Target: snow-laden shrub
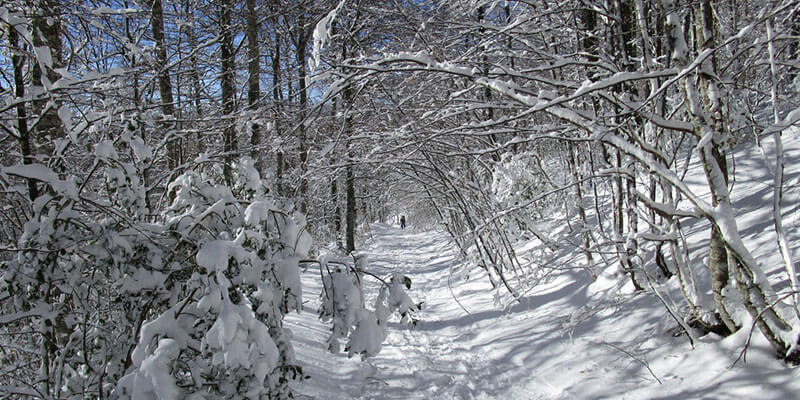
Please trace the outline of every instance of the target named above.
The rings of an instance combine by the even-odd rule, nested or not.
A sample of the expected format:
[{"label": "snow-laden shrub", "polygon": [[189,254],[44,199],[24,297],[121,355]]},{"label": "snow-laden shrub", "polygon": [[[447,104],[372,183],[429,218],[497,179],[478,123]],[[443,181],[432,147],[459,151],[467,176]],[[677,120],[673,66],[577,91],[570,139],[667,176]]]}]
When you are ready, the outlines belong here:
[{"label": "snow-laden shrub", "polygon": [[[143,166],[152,158],[152,151],[129,128],[114,140],[97,141],[86,158],[87,174],[82,180],[38,163],[1,168],[2,182],[24,179],[35,180],[42,194],[34,201],[12,257],[4,258],[0,278],[0,312],[4,349],[0,359],[13,383],[3,391],[41,398],[83,399],[89,397],[183,399],[252,398],[289,398],[288,380],[304,376],[294,357],[289,331],[283,329],[283,317],[289,312],[303,308],[299,261],[307,257],[311,244],[304,217],[288,203],[274,197],[260,179],[252,161],[243,158],[235,167],[233,187],[222,186],[213,166],[204,170],[188,170],[173,179],[163,197],[170,203],[160,210],[152,195],[148,203]],[[372,311],[364,308],[360,282],[335,302],[337,311],[331,313],[343,338],[348,338],[348,352],[366,357],[377,353],[386,334],[386,319],[395,311],[407,315],[416,308],[401,288],[411,282],[401,276],[387,280]],[[346,293],[352,273],[328,276],[327,286]],[[354,271],[366,268],[361,262]]]},{"label": "snow-laden shrub", "polygon": [[506,209],[523,204],[527,204],[525,209],[536,218],[541,218],[541,214],[550,200],[541,200],[531,204],[527,203],[543,193],[548,187],[548,183],[542,172],[542,166],[538,156],[526,153],[521,154],[506,154],[501,161],[494,165],[492,172],[492,182],[491,189],[494,199],[501,208]]},{"label": "snow-laden shrub", "polygon": [[15,256],[2,265],[3,274],[0,278],[0,312],[5,322],[2,326],[5,343],[14,342],[18,349],[36,349],[36,351],[12,351],[9,358],[2,361],[16,382],[8,391],[46,398],[78,398],[95,397],[110,390],[110,386],[125,370],[138,328],[148,311],[161,305],[171,294],[162,286],[165,276],[163,226],[146,222],[146,203],[139,173],[130,156],[124,158],[120,153],[139,139],[132,135],[123,135],[117,142],[98,142],[88,160],[91,170],[81,183],[77,177],[59,173],[42,164],[20,165],[3,168],[3,175],[29,178],[36,181],[42,193],[32,204],[31,214],[17,240]]},{"label": "snow-laden shrub", "polygon": [[266,197],[251,163],[241,163],[236,187],[246,198],[237,198],[230,189],[192,171],[185,172],[169,186],[175,198],[165,214],[165,227],[177,242],[171,255],[180,262],[170,270],[183,278],[166,277],[165,282],[174,279],[180,294],[155,318],[144,324],[131,358],[132,366],[116,387],[115,394],[121,398],[155,397],[160,398],[281,398],[289,396],[286,378],[301,372],[295,361],[288,334],[282,327],[282,318],[288,311],[300,309],[302,292],[299,276],[298,260],[307,255],[311,240],[302,228],[304,221],[300,215]]},{"label": "snow-laden shrub", "polygon": [[[331,333],[328,339],[328,350],[337,354],[341,349],[341,340],[346,342],[344,350],[349,356],[360,355],[362,359],[376,355],[380,350],[387,333],[387,322],[395,312],[401,320],[416,323],[412,313],[421,309],[423,303],[415,304],[408,295],[406,290],[411,288],[411,279],[400,274],[394,274],[388,280],[366,273],[367,263],[366,256],[356,256],[352,263],[346,261],[330,260],[326,257],[321,257],[319,261],[323,277],[323,289],[319,314],[322,320],[331,323]],[[382,285],[371,310],[366,307],[362,280],[366,274],[378,280]]]},{"label": "snow-laden shrub", "polygon": [[177,398],[284,398],[290,396],[286,380],[303,375],[295,360],[288,333],[282,326],[283,315],[302,306],[298,260],[307,256],[311,242],[302,216],[285,203],[270,197],[251,162],[244,160],[236,167],[234,190],[218,184],[214,177],[187,170],[169,185],[171,204],[156,216],[147,207],[140,163],[151,155],[148,147],[128,132],[116,141],[98,141],[87,162],[91,167],[83,181],[39,164],[5,167],[0,171],[4,181],[21,178],[36,180],[43,194],[32,203],[31,216],[24,224],[13,256],[4,260],[0,277],[0,312],[4,349],[2,360],[12,384],[3,391],[41,398]]}]

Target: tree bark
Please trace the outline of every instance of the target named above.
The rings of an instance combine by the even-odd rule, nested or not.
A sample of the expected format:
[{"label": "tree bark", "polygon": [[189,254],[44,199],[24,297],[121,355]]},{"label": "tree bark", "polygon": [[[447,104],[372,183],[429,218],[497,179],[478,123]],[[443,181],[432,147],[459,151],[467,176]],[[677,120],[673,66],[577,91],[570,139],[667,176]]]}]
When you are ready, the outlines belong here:
[{"label": "tree bark", "polygon": [[340,235],[341,229],[341,211],[339,203],[339,199],[337,177],[335,174],[331,179],[330,184],[331,193],[332,213],[332,220],[333,232],[335,241],[340,248],[341,246],[341,239]]},{"label": "tree bark", "polygon": [[[341,98],[342,110],[344,117],[344,134],[346,138],[346,153],[348,157],[348,161],[346,169],[345,188],[346,194],[345,221],[346,225],[345,240],[346,251],[351,254],[355,249],[355,237],[357,218],[357,209],[355,189],[355,178],[353,169],[354,157],[351,140],[353,133],[352,118],[351,113],[355,99],[352,87],[348,86],[342,90]],[[346,39],[342,41],[341,58],[344,62],[348,56],[348,45]]]},{"label": "tree bark", "polygon": [[[255,4],[255,0],[246,0],[246,11],[247,15],[246,20],[247,25],[246,29],[248,48],[248,102],[251,113],[256,111],[259,107],[261,93],[259,81],[260,73],[260,55],[258,41],[258,36],[259,28],[258,24]],[[251,147],[250,156],[255,162],[255,167],[257,171],[262,172],[263,166],[262,160],[260,156],[261,134],[259,124],[253,123],[251,127],[251,134],[250,143]]]},{"label": "tree bark", "polygon": [[[731,333],[739,328],[726,308],[724,291],[728,284],[730,275],[727,250],[718,226],[712,223],[709,254],[709,267],[712,280],[711,285],[716,308],[722,322]],[[708,94],[710,89],[710,74],[715,74],[717,64],[713,58],[702,65],[700,71],[700,90],[704,93],[705,113],[701,118],[706,120],[696,122],[697,125],[708,124],[710,128],[714,130],[713,135],[719,137],[724,136],[720,105],[711,99]],[[695,13],[696,20],[695,27],[695,34],[696,44],[699,51],[713,48],[715,44],[714,34],[715,29],[710,1],[704,0],[699,5]],[[725,189],[726,193],[729,179],[724,143],[711,143],[711,160],[706,159],[709,153],[703,151],[701,156],[703,160],[704,170],[710,184],[714,184],[715,177],[714,172],[709,166],[713,163],[717,165],[724,181]],[[721,201],[727,201],[715,195],[712,199],[712,206],[717,207]]]},{"label": "tree bark", "polygon": [[[194,114],[198,119],[203,114],[201,92],[201,84],[200,75],[198,71],[200,66],[196,52],[191,52],[189,56],[190,72],[189,70],[192,88],[192,100],[194,108]],[[206,151],[202,134],[201,129],[197,129],[194,144],[187,144],[186,152],[194,157]],[[187,24],[182,26],[189,45],[191,49],[197,49],[197,41],[193,26]],[[186,18],[190,18],[193,11],[191,7],[192,1],[186,1],[184,10]],[[197,128],[197,123],[194,127]]]},{"label": "tree bark", "polygon": [[[23,67],[24,62],[18,50],[18,35],[15,27],[10,24],[8,29],[10,46],[13,50],[12,60],[15,90],[15,96],[18,103],[16,106],[17,120],[17,140],[20,146],[20,150],[23,164],[31,164],[33,161],[33,152],[30,141],[30,133],[28,129],[27,118],[27,114],[25,108],[25,103],[21,101],[25,94]],[[35,180],[31,178],[25,178],[29,199],[32,201],[39,197],[39,191]]]},{"label": "tree bark", "polygon": [[298,119],[298,144],[300,176],[300,211],[306,214],[308,205],[308,179],[306,175],[307,171],[307,143],[305,121],[307,108],[306,51],[308,44],[309,33],[306,29],[306,16],[303,11],[298,18],[296,29],[297,29],[296,44],[296,60],[298,68],[298,89],[300,108]]},{"label": "tree bark", "polygon": [[60,17],[60,0],[38,0],[35,4],[35,14],[33,18],[34,33],[33,38],[33,45],[38,48],[47,48],[50,52],[51,65],[43,65],[38,60],[34,60],[31,72],[32,81],[34,86],[33,93],[34,97],[33,106],[34,114],[39,115],[39,121],[32,127],[35,139],[40,143],[36,151],[43,154],[50,154],[54,148],[53,141],[63,136],[63,125],[58,115],[59,101],[49,104],[49,87],[59,79],[59,75],[54,71],[62,65],[62,51]]},{"label": "tree bark", "polygon": [[159,93],[161,105],[161,110],[164,117],[164,122],[163,127],[166,132],[167,138],[166,146],[167,154],[167,167],[171,170],[175,168],[181,163],[179,146],[175,139],[170,137],[170,130],[172,126],[171,120],[173,120],[175,115],[171,81],[169,73],[164,34],[164,20],[162,2],[161,0],[152,0],[151,15],[151,26],[155,47],[156,64],[155,67],[158,78]]},{"label": "tree bark", "polygon": [[346,236],[345,250],[349,253],[353,252],[355,249],[355,237],[357,216],[357,212],[355,190],[355,180],[351,157],[351,159],[346,168]]},{"label": "tree bark", "polygon": [[587,217],[583,201],[583,191],[577,158],[575,154],[576,149],[572,145],[567,145],[566,150],[568,153],[568,165],[574,181],[576,200],[576,207],[581,224],[580,226],[581,232],[582,250],[586,259],[587,268],[593,280],[597,278],[592,268],[594,261],[590,248],[591,244],[591,239],[587,227],[588,226]]},{"label": "tree bark", "polygon": [[[483,91],[484,101],[486,102],[487,106],[484,120],[488,122],[493,121],[495,117],[495,112],[494,107],[491,106],[493,99],[492,89],[487,86]],[[485,33],[486,29],[483,25],[485,21],[485,5],[480,5],[477,9],[477,21],[479,25],[478,32],[479,32],[478,41],[482,41],[485,40]],[[491,133],[489,136],[489,143],[492,148],[490,155],[493,161],[496,163],[501,161],[501,153],[493,150],[499,145],[497,134]],[[490,71],[491,64],[490,66],[487,50],[484,45],[480,45],[479,52],[482,54],[483,74],[488,78]]]},{"label": "tree bark", "polygon": [[219,6],[221,35],[220,49],[221,65],[221,77],[220,81],[222,100],[222,112],[225,117],[223,135],[223,146],[224,158],[223,173],[226,184],[231,188],[233,183],[232,171],[233,153],[237,148],[235,132],[234,110],[235,112],[234,86],[233,43],[231,21],[231,10],[233,5],[231,0],[220,0]]},{"label": "tree bark", "polygon": [[[272,71],[273,125],[273,134],[276,138],[280,138],[281,134],[282,108],[281,103],[282,98],[281,83],[280,76],[281,78],[281,36],[278,27],[279,23],[278,16],[278,12],[280,9],[280,0],[272,0],[270,3],[270,11],[272,15],[271,21],[273,29],[273,50],[271,55]],[[278,146],[276,153],[275,166],[276,170],[275,175],[275,184],[277,195],[281,196],[284,192],[283,185],[284,157],[282,146]]]}]

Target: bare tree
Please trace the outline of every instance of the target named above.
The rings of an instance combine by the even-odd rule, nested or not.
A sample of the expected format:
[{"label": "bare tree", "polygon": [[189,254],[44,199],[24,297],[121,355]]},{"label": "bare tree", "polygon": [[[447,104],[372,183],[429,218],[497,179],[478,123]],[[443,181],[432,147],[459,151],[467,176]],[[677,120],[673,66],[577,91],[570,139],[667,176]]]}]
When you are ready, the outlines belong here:
[{"label": "bare tree", "polygon": [[163,129],[168,130],[165,137],[167,156],[167,168],[171,170],[178,166],[181,162],[179,143],[173,133],[169,130],[174,128],[173,123],[175,116],[174,102],[165,42],[163,5],[161,0],[152,0],[151,7],[151,22],[153,38],[155,43],[155,68],[158,78],[158,84],[160,101],[160,105],[164,120]]},{"label": "bare tree", "polygon": [[222,112],[226,119],[223,123],[223,157],[225,161],[223,168],[224,179],[228,186],[233,186],[232,168],[234,153],[238,148],[235,128],[234,113],[236,109],[234,90],[234,66],[233,37],[231,15],[233,4],[230,0],[219,0],[219,27],[221,31],[220,52],[220,63],[221,67],[220,80],[222,103]]}]

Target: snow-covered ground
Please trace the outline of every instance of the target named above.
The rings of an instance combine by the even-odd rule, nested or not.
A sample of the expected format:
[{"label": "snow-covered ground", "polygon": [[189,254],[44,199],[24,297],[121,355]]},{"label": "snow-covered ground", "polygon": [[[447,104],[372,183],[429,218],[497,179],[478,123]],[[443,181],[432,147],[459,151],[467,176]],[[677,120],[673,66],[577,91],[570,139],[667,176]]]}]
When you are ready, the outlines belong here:
[{"label": "snow-covered ground", "polygon": [[[560,267],[525,291],[521,302],[513,302],[508,295],[493,291],[485,275],[459,261],[446,234],[439,231],[418,231],[380,224],[372,225],[372,237],[365,246],[372,272],[385,276],[397,271],[410,277],[414,283],[409,293],[414,301],[425,301],[416,327],[393,322],[380,354],[366,361],[327,352],[323,344],[330,328],[317,319],[318,297],[321,289],[319,271],[312,266],[302,274],[305,291],[303,313],[288,315],[286,324],[294,332],[297,357],[311,379],[293,384],[298,398],[323,399],[715,399],[800,399],[800,370],[776,360],[767,342],[758,334],[754,335],[745,359],[738,359],[750,331],[746,328],[723,340],[711,334],[692,347],[685,335],[674,336],[676,324],[653,293],[633,293],[627,279],[609,270],[593,282],[585,269]],[[763,160],[754,147],[740,153],[736,168],[753,169],[736,184],[735,196],[746,226],[744,238],[763,264],[781,266],[768,220],[771,189],[768,176],[763,176]],[[787,161],[786,227],[793,244],[798,244],[798,218],[800,147],[795,139],[788,142]],[[687,226],[694,264],[702,262],[704,242],[708,237],[707,225],[700,222]],[[582,262],[576,251],[556,252],[551,265],[566,266]],[[669,286],[662,287],[664,296],[670,296]],[[526,251],[540,251],[534,243]],[[377,287],[367,285],[367,291],[377,292]]]},{"label": "snow-covered ground", "polygon": [[[594,284],[582,270],[564,273],[528,293],[521,304],[498,305],[486,278],[476,275],[465,281],[446,235],[441,232],[417,232],[375,224],[373,240],[368,251],[373,270],[380,272],[400,271],[413,279],[412,299],[426,302],[416,327],[394,324],[379,355],[365,362],[326,352],[323,344],[329,328],[316,318],[319,275],[311,266],[303,275],[306,292],[305,312],[288,316],[287,325],[294,332],[297,355],[310,379],[295,385],[298,398],[333,399],[571,399],[620,398],[636,399],[737,398],[788,399],[800,396],[800,372],[775,360],[766,343],[758,339],[748,353],[746,363],[740,361],[731,367],[746,337],[746,331],[721,341],[709,336],[692,350],[685,336],[673,337],[670,330],[675,324],[651,294],[608,296],[602,282],[616,282],[615,277],[603,277]],[[453,299],[454,294],[469,314]]]}]

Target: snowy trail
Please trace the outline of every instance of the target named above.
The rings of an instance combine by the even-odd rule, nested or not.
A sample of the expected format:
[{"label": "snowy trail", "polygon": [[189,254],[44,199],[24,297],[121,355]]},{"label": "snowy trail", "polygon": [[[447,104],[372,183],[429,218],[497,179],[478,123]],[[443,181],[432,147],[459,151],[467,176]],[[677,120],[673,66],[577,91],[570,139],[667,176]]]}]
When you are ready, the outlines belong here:
[{"label": "snowy trail", "polygon": [[[603,275],[593,284],[586,272],[579,269],[562,269],[527,292],[520,303],[511,303],[503,292],[500,304],[486,277],[472,268],[468,280],[463,265],[456,261],[453,246],[443,232],[420,232],[379,224],[373,225],[373,237],[365,246],[371,272],[384,276],[400,271],[414,281],[409,294],[415,302],[425,301],[417,327],[391,322],[381,353],[365,362],[329,352],[323,346],[330,327],[316,319],[321,287],[318,267],[311,267],[303,273],[305,311],[287,316],[286,325],[293,331],[297,358],[311,379],[293,384],[297,399],[516,399],[536,400],[559,399],[650,399],[729,398],[789,399],[800,397],[800,370],[788,368],[775,361],[764,341],[755,340],[745,363],[729,368],[745,340],[747,331],[722,340],[709,337],[692,350],[684,337],[673,337],[670,330],[675,324],[652,295],[631,294],[618,286],[626,280],[613,275]],[[560,264],[575,262],[567,252],[561,255]],[[367,283],[365,293],[377,293],[377,285]],[[452,298],[455,294],[468,313]]]},{"label": "snowy trail", "polygon": [[[318,270],[312,267],[303,274],[305,309],[301,315],[292,315],[287,318],[287,325],[294,333],[297,356],[311,380],[296,385],[298,394],[319,399],[381,398],[392,399],[436,398],[449,399],[494,398],[517,389],[525,392],[511,398],[539,399],[570,398],[567,392],[548,383],[547,379],[535,379],[537,394],[519,386],[520,374],[528,375],[532,372],[523,367],[531,355],[530,343],[557,328],[553,321],[533,323],[532,307],[513,307],[506,312],[496,305],[491,287],[485,279],[473,277],[465,286],[461,274],[451,274],[450,268],[458,269],[452,244],[443,232],[417,232],[384,225],[374,225],[374,237],[367,251],[372,271],[383,276],[396,271],[409,276],[414,283],[409,293],[415,302],[424,301],[424,307],[417,327],[391,323],[389,333],[380,354],[366,362],[328,353],[321,347],[329,328],[315,318],[320,289]],[[509,319],[516,320],[515,329],[504,332],[502,325]],[[519,321],[529,320],[530,326],[519,333]],[[453,298],[454,293],[459,299],[472,314],[467,314]],[[448,280],[453,281],[453,294],[448,288]]]}]

